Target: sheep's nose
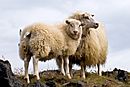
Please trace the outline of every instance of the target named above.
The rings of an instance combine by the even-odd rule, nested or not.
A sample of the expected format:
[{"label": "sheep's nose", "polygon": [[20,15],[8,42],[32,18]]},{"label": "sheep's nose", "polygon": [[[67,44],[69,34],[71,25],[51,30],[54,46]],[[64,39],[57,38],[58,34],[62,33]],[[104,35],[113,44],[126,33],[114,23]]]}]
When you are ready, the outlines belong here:
[{"label": "sheep's nose", "polygon": [[74,31],[75,36],[78,32],[79,31]]},{"label": "sheep's nose", "polygon": [[99,24],[97,23],[95,23],[95,28],[98,28]]}]

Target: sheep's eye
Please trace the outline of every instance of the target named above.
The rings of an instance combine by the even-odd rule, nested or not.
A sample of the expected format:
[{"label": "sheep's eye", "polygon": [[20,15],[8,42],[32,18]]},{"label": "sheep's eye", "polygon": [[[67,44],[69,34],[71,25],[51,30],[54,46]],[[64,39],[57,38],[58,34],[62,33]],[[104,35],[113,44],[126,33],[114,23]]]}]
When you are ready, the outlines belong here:
[{"label": "sheep's eye", "polygon": [[78,26],[81,27],[85,25],[84,23],[83,23]]},{"label": "sheep's eye", "polygon": [[90,15],[93,17],[94,17],[94,15]]},{"label": "sheep's eye", "polygon": [[73,27],[73,24],[70,24],[71,27]]}]

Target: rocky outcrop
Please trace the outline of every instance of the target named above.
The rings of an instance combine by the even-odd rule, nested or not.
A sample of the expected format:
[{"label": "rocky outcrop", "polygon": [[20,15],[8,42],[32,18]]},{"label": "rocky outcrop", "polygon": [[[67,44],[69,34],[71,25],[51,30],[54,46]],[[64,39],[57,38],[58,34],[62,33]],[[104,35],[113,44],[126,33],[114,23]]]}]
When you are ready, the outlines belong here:
[{"label": "rocky outcrop", "polygon": [[[87,78],[85,79],[81,79],[80,75],[80,71],[76,70],[74,70],[74,78],[72,79],[71,80],[64,76],[57,70],[49,70],[41,72],[40,73],[41,80],[39,81],[38,81],[34,78],[36,77],[31,74],[30,75],[30,79],[31,83],[29,84],[26,83],[23,76],[19,76],[14,74],[11,69],[11,65],[10,65],[9,61],[6,61],[0,60],[0,87],[130,87],[129,80],[127,84],[126,82],[129,78],[128,79],[128,75],[127,71],[122,70],[118,69],[115,69],[112,71],[105,72],[102,74],[106,76],[98,76],[97,74],[93,73],[86,73]],[[114,76],[116,78],[113,78]],[[117,79],[119,80],[114,80]],[[125,80],[125,85],[124,83]],[[112,78],[110,78],[111,76]],[[110,77],[107,77],[108,76]]]},{"label": "rocky outcrop", "polygon": [[10,65],[9,61],[6,61],[0,60],[0,87],[2,85],[4,87],[24,87],[24,83],[23,85],[21,81],[20,83],[20,80],[16,78],[11,69],[11,65]]},{"label": "rocky outcrop", "polygon": [[115,68],[113,71],[114,75],[115,75],[115,79],[118,79],[119,81],[123,81],[127,82],[128,80],[128,72],[127,71]]},{"label": "rocky outcrop", "polygon": [[128,80],[128,72],[127,71],[115,68],[113,71],[109,71],[103,72],[102,73],[104,76],[113,77],[118,80],[121,81],[127,82]]}]

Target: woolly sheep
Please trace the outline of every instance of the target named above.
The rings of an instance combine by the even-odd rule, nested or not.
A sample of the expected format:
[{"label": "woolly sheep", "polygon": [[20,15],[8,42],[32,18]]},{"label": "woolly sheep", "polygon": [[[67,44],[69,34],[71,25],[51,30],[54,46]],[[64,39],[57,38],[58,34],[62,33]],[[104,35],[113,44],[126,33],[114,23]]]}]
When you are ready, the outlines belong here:
[{"label": "woolly sheep", "polygon": [[39,60],[44,61],[49,60],[55,57],[61,56],[62,55],[65,61],[66,65],[66,73],[69,78],[71,78],[70,74],[69,73],[69,62],[68,57],[69,55],[73,55],[76,51],[81,39],[82,31],[82,26],[81,22],[75,19],[67,19],[66,22],[58,25],[48,25],[41,23],[36,23],[32,25],[26,27],[23,31],[21,35],[21,37],[19,47],[19,53],[20,57],[24,60],[25,74],[25,79],[26,77],[28,84],[30,81],[29,82],[28,70],[29,62],[31,58],[32,57],[33,57],[33,61],[34,73],[36,76],[38,81],[40,79],[38,71],[38,62]]},{"label": "woolly sheep", "polygon": [[[84,12],[77,12],[75,13],[71,16],[68,18],[72,18],[82,21],[80,22],[85,24],[85,26],[83,26],[83,32],[81,41],[79,47],[77,49],[76,53],[73,55],[69,57],[70,63],[69,68],[70,66],[70,71],[71,73],[72,65],[73,64],[77,64],[81,66],[82,76],[84,79],[85,77],[85,73],[86,65],[90,67],[91,66],[96,66],[97,64],[98,70],[98,74],[101,75],[100,65],[101,63],[101,65],[105,63],[107,56],[108,43],[105,32],[105,29],[102,23],[98,23],[98,27],[99,28],[95,27],[96,28],[98,29],[93,29],[95,28],[91,26],[88,26],[87,20],[92,18],[94,21],[94,19],[91,17],[95,15],[91,15],[91,14]],[[57,57],[56,61],[58,66],[61,71],[63,71],[64,67],[61,66],[61,62],[62,62],[59,57],[59,60]]]}]

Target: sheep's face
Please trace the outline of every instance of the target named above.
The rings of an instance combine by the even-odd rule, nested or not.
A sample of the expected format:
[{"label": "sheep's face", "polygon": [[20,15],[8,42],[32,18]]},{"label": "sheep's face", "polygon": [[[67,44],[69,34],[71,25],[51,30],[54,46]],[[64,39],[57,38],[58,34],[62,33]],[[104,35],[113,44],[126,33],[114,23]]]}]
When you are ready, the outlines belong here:
[{"label": "sheep's face", "polygon": [[31,58],[29,57],[32,56],[31,52],[30,52],[28,44],[29,37],[28,34],[29,36],[28,32],[24,33],[22,33],[24,32],[20,30],[20,34],[19,32],[20,36],[20,42],[18,43],[19,49],[19,56],[23,59],[27,57]]},{"label": "sheep's face", "polygon": [[67,18],[66,23],[68,27],[67,30],[67,34],[70,36],[72,36],[70,37],[77,40],[80,36],[82,33],[82,27],[80,26],[82,26],[81,22],[75,19],[68,19]]},{"label": "sheep's face", "polygon": [[95,15],[90,14],[86,12],[77,12],[73,14],[70,18],[73,18],[78,20],[82,22],[81,23],[85,24],[84,25],[83,27],[88,29],[91,28],[96,28],[94,29],[98,28],[98,24],[99,25],[95,20],[93,17]]},{"label": "sheep's face", "polygon": [[96,28],[94,29],[98,28],[98,26],[99,24],[95,21],[93,17],[94,15],[89,14],[87,13],[83,13],[82,16],[81,22],[82,22],[86,25],[83,27],[88,28]]},{"label": "sheep's face", "polygon": [[20,28],[19,36],[20,34],[20,42],[18,43],[19,49],[23,48],[21,49],[26,49],[26,47],[28,44],[29,39],[30,37],[30,33],[26,32],[23,32]]}]

